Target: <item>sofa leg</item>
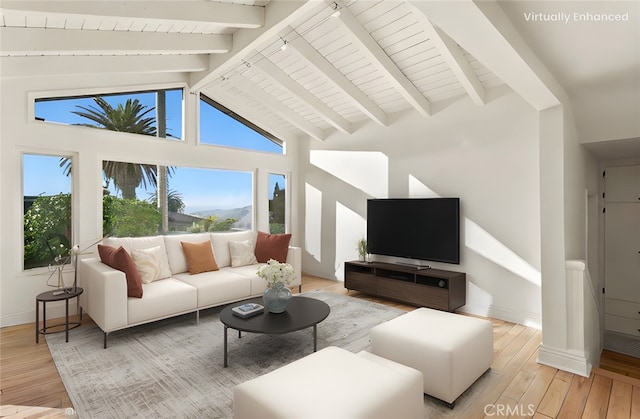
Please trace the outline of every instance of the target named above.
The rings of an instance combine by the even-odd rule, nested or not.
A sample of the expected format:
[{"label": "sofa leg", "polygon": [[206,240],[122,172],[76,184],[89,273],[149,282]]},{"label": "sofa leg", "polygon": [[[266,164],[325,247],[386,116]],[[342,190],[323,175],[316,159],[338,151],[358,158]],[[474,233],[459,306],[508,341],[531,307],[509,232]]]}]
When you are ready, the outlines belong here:
[{"label": "sofa leg", "polygon": [[104,349],[107,349],[107,341],[108,333],[106,332],[102,333],[104,334]]},{"label": "sofa leg", "polygon": [[299,293],[302,293],[302,285],[300,284],[298,288]]},{"label": "sofa leg", "polygon": [[196,325],[199,325],[199,310],[196,310]]}]

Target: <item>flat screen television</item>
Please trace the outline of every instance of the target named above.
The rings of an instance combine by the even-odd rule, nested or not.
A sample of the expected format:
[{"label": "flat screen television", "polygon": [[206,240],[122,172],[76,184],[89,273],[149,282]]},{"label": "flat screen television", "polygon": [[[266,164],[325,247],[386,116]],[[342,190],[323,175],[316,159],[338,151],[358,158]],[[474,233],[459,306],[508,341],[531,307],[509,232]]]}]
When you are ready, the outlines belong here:
[{"label": "flat screen television", "polygon": [[459,198],[403,198],[399,199],[369,199],[367,205],[367,241],[369,253],[373,254],[456,264],[460,264],[460,207]]}]

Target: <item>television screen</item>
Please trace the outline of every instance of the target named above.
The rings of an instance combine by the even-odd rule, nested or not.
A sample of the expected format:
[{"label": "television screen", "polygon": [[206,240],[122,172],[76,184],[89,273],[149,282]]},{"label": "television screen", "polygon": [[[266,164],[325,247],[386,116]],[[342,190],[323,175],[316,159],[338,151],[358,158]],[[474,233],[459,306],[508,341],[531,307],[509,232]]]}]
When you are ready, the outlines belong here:
[{"label": "television screen", "polygon": [[408,199],[369,199],[367,206],[367,240],[369,253],[383,255],[456,264],[460,263],[459,243],[460,239],[460,219],[459,198],[426,198]]}]

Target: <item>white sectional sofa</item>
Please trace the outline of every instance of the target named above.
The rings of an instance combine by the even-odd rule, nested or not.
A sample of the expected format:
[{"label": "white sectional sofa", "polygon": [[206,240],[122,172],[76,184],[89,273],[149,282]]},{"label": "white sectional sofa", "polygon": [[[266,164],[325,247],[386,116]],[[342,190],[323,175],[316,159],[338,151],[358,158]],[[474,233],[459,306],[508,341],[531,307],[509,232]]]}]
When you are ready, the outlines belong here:
[{"label": "white sectional sofa", "polygon": [[[142,298],[128,297],[125,273],[102,263],[99,258],[85,258],[80,260],[78,266],[78,281],[84,292],[80,297],[80,306],[104,332],[104,348],[107,348],[107,337],[110,332],[187,313],[195,312],[198,320],[199,310],[262,295],[266,287],[266,282],[256,274],[260,264],[232,267],[229,243],[250,240],[255,244],[256,233],[251,231],[225,233],[208,233],[131,238],[106,238],[102,244],[115,247],[122,246],[128,252],[160,246],[161,259],[160,279],[142,285],[143,293]],[[211,239],[213,251],[219,270],[190,275],[181,242],[199,243]],[[301,287],[301,248],[289,246],[286,262],[293,266],[296,276],[291,286]]]}]

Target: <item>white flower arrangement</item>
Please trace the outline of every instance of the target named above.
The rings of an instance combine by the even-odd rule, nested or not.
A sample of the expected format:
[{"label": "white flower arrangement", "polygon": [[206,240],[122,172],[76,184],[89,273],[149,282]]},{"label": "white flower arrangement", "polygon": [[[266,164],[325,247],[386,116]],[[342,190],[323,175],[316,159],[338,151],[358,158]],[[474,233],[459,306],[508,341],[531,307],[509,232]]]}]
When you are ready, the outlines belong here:
[{"label": "white flower arrangement", "polygon": [[293,267],[287,263],[281,263],[271,258],[267,263],[267,264],[260,267],[257,272],[257,275],[265,280],[270,287],[279,282],[286,286],[294,280],[295,274]]}]

